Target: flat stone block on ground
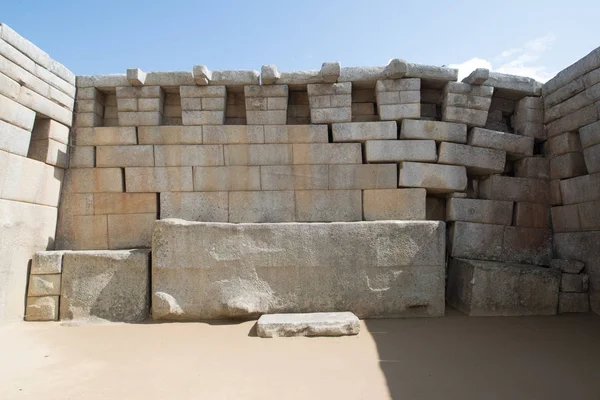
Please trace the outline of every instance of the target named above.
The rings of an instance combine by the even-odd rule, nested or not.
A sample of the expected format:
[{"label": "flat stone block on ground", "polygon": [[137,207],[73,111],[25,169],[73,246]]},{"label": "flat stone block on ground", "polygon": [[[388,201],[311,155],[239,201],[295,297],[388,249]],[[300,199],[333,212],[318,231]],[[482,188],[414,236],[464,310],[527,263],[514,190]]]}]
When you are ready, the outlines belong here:
[{"label": "flat stone block on ground", "polygon": [[302,336],[337,336],[358,335],[360,328],[359,319],[352,312],[331,312],[327,313],[267,314],[261,316],[257,322],[257,335],[264,338]]},{"label": "flat stone block on ground", "polygon": [[59,312],[59,296],[46,296],[42,297],[27,297],[25,316],[25,321],[54,321],[58,320]]},{"label": "flat stone block on ground", "polygon": [[443,316],[444,312],[444,289],[445,231],[443,223],[430,221],[408,222],[394,221],[382,222],[265,224],[227,224],[190,222],[179,220],[161,220],[156,223],[153,241],[152,270],[152,318],[160,320],[195,320],[225,318],[247,318],[269,313],[301,313],[350,311],[361,317]]},{"label": "flat stone block on ground", "polygon": [[62,283],[60,307],[60,320],[88,320],[97,318],[115,322],[138,322],[147,318],[149,309],[149,298],[148,294],[149,284],[150,250],[119,250],[117,251],[82,251],[66,253],[63,259]]},{"label": "flat stone block on ground", "polygon": [[560,275],[558,271],[546,268],[520,264],[508,264],[496,262],[469,260],[457,258],[451,260],[448,272],[448,279],[447,300],[450,305],[460,311],[470,316],[513,316],[536,315],[553,315],[557,314]]}]

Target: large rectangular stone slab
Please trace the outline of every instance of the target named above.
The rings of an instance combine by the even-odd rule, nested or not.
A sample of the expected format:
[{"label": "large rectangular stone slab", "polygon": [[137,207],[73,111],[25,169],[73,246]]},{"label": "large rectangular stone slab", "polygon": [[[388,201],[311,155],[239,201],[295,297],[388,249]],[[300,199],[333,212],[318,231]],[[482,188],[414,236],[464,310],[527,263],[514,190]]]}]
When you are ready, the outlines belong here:
[{"label": "large rectangular stone slab", "polygon": [[550,196],[549,185],[547,181],[538,179],[513,177],[494,175],[484,180],[480,181],[479,190],[480,197],[485,199],[521,202],[528,202],[545,204],[549,204]]},{"label": "large rectangular stone slab", "polygon": [[400,166],[398,184],[401,187],[419,187],[424,188],[433,193],[441,193],[460,192],[466,190],[467,184],[467,175],[465,166],[454,166],[434,164],[407,162],[403,162]]},{"label": "large rectangular stone slab", "polygon": [[556,270],[528,265],[481,261],[454,258],[450,262],[448,273],[448,280],[447,301],[453,307],[470,316],[513,316],[536,315],[553,315],[557,313],[560,272]]},{"label": "large rectangular stone slab", "polygon": [[154,235],[152,278],[152,315],[154,319],[171,320],[194,320],[238,317],[245,318],[268,313],[350,311],[361,317],[440,316],[444,314],[444,287],[445,231],[443,223],[430,221],[414,222],[389,221],[384,222],[264,224],[233,224],[199,223],[176,220],[163,220],[156,223]]},{"label": "large rectangular stone slab", "polygon": [[506,161],[506,152],[499,150],[483,148],[447,142],[441,142],[439,149],[439,156],[437,162],[441,164],[456,165],[461,165],[466,167],[469,174],[478,175],[485,175],[504,172]]},{"label": "large rectangular stone slab", "polygon": [[[373,164],[369,165],[361,164],[351,164],[349,165],[330,165],[328,170],[329,172],[329,189],[384,189],[397,188],[397,164]],[[327,189],[326,188],[317,188],[319,189]]]},{"label": "large rectangular stone slab", "polygon": [[160,214],[162,219],[173,218],[177,218],[192,221],[217,222],[228,222],[228,192],[197,192],[193,193],[187,192],[167,192],[160,194]]},{"label": "large rectangular stone slab", "polygon": [[450,253],[452,257],[507,262],[525,263],[539,265],[549,265],[552,258],[552,231],[548,229],[525,228],[510,226],[464,222],[455,222],[450,225],[449,232],[449,241]]},{"label": "large rectangular stone slab", "polygon": [[465,124],[461,124],[437,121],[429,121],[404,119],[401,126],[400,139],[410,139],[433,140],[440,142],[445,142],[466,143],[467,139],[467,127]]},{"label": "large rectangular stone slab", "polygon": [[[260,186],[258,190],[297,190],[328,189],[329,183],[329,178],[328,173],[329,169],[329,165],[276,165],[272,166],[260,166]],[[355,165],[359,167],[362,165]]]},{"label": "large rectangular stone slab", "polygon": [[385,189],[363,190],[363,219],[367,221],[386,220],[426,220],[426,190],[421,188],[413,189]]},{"label": "large rectangular stone slab", "polygon": [[360,190],[304,190],[295,192],[295,220],[302,222],[321,222],[362,221],[362,199]]},{"label": "large rectangular stone slab", "polygon": [[563,204],[573,204],[587,202],[596,200],[600,200],[600,174],[593,174],[585,175],[569,179],[560,180],[560,190]]},{"label": "large rectangular stone slab", "polygon": [[397,139],[398,137],[397,129],[395,121],[379,121],[377,122],[362,122],[336,123],[332,124],[332,136],[334,142],[363,142],[367,140],[384,140]]},{"label": "large rectangular stone slab", "polygon": [[446,203],[446,221],[458,221],[482,223],[502,225],[511,225],[513,213],[513,202],[507,201],[499,201],[479,199],[461,198],[449,198]]},{"label": "large rectangular stone slab", "polygon": [[229,222],[251,223],[268,222],[291,222],[295,220],[295,203],[293,191],[240,191],[238,192],[229,192]]},{"label": "large rectangular stone slab", "polygon": [[146,192],[193,191],[193,178],[192,167],[129,167],[125,169],[126,192]]},{"label": "large rectangular stone slab", "polygon": [[435,162],[437,158],[436,147],[435,141],[431,140],[367,140],[365,147],[365,152],[366,162],[370,163],[383,162],[399,162],[404,161],[427,162]]},{"label": "large rectangular stone slab", "polygon": [[472,146],[505,151],[507,155],[517,158],[533,156],[534,138],[521,135],[518,135],[481,128],[473,128],[470,132],[468,138],[468,144]]},{"label": "large rectangular stone slab", "polygon": [[85,251],[69,252],[64,255],[63,262],[62,283],[60,305],[60,320],[90,320],[99,319],[117,322],[138,322],[147,318],[149,310],[149,298],[148,294],[149,284],[150,250],[120,250],[116,251]]},{"label": "large rectangular stone slab", "polygon": [[358,335],[360,328],[359,319],[352,312],[331,312],[329,313],[304,313],[270,314],[262,315],[257,322],[257,335],[264,338],[302,336],[335,336]]}]

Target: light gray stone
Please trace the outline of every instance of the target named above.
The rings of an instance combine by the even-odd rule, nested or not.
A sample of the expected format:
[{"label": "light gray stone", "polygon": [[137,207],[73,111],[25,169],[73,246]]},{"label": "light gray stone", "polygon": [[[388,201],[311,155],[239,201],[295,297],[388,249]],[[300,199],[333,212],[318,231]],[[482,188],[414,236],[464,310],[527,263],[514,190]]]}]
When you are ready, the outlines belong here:
[{"label": "light gray stone", "polygon": [[60,307],[60,320],[87,320],[97,318],[110,321],[121,322],[138,322],[148,318],[149,302],[148,290],[149,284],[150,250],[115,250],[111,251],[79,251],[66,253],[63,257],[62,283]]},{"label": "light gray stone", "polygon": [[295,192],[295,220],[302,222],[329,222],[362,221],[362,198],[360,190],[303,190]]},{"label": "light gray stone", "polygon": [[366,162],[372,163],[377,162],[396,162],[407,161],[430,162],[435,162],[437,158],[435,141],[431,140],[366,140],[365,151]]},{"label": "light gray stone", "polygon": [[428,121],[404,119],[401,126],[400,139],[411,139],[434,140],[437,142],[446,142],[467,143],[467,126],[464,124],[460,124],[437,121]]},{"label": "light gray stone", "polygon": [[568,131],[573,131],[597,121],[598,119],[598,112],[596,107],[593,103],[585,107],[580,109],[554,121],[546,125],[547,133],[548,137],[553,137]]},{"label": "light gray stone", "polygon": [[535,315],[556,315],[558,306],[558,290],[560,275],[558,271],[545,268],[519,264],[507,264],[494,262],[459,259],[451,259],[448,274],[447,302],[453,307],[470,316],[512,316]]},{"label": "light gray stone", "polygon": [[[255,190],[295,190],[328,189],[329,185],[329,181],[328,172],[329,166],[325,165],[277,165],[273,166],[260,166],[259,187]],[[341,167],[352,167],[353,165],[344,165]],[[359,167],[363,165],[355,165]]]},{"label": "light gray stone", "polygon": [[341,66],[339,62],[324,62],[321,67],[320,74],[324,82],[328,83],[332,83],[336,82],[340,75]]},{"label": "light gray stone", "polygon": [[352,312],[330,312],[328,313],[310,313],[266,314],[261,316],[257,322],[257,336],[265,338],[301,336],[337,336],[358,335],[360,328],[359,319]]},{"label": "light gray stone", "polygon": [[217,222],[228,222],[228,192],[203,192],[199,193],[181,192],[165,192],[160,194],[160,215],[162,219],[173,218],[177,218],[192,221]]},{"label": "light gray stone", "polygon": [[571,313],[585,313],[590,311],[590,304],[589,297],[588,293],[566,293],[560,292],[559,297],[558,314]]},{"label": "light gray stone", "polygon": [[59,296],[45,296],[43,297],[28,297],[26,305],[25,316],[25,321],[54,321],[58,320],[59,310]]},{"label": "light gray stone", "polygon": [[[236,317],[246,318],[268,313],[336,311],[350,311],[361,317],[440,316],[444,314],[444,224],[439,222],[404,222],[400,221],[343,223],[239,224],[196,223],[177,220],[163,220],[156,223],[154,235],[152,278],[152,315],[154,319],[171,320],[195,320]],[[311,249],[309,258],[305,249]]]},{"label": "light gray stone", "polygon": [[456,81],[458,78],[458,69],[421,64],[407,63],[407,72],[405,77],[419,78],[434,81],[444,82],[451,81]]},{"label": "light gray stone", "polygon": [[543,86],[543,94],[546,96],[554,92],[561,87],[564,86],[573,80],[580,77],[588,72],[600,67],[600,48],[596,48],[587,55],[561,71],[554,77],[548,81]]},{"label": "light gray stone", "polygon": [[539,265],[549,265],[552,258],[552,231],[548,229],[523,228],[519,227],[465,222],[455,222],[450,225],[449,232],[449,242],[450,252],[452,257],[516,263],[523,263]]},{"label": "light gray stone", "polygon": [[[366,165],[362,164],[336,165],[331,164],[328,169],[329,179],[328,189],[376,189],[397,188],[397,170],[398,168],[396,164],[378,164]],[[317,189],[327,189],[326,187],[314,188]]]},{"label": "light gray stone", "polygon": [[469,174],[476,175],[486,175],[504,172],[506,160],[506,152],[499,150],[475,147],[467,145],[446,142],[442,142],[439,148],[439,154],[437,162],[440,164],[457,165],[461,165],[466,167]]},{"label": "light gray stone", "polygon": [[197,85],[208,85],[210,81],[212,78],[212,72],[204,65],[195,65],[193,68],[193,77]]},{"label": "light gray stone", "polygon": [[519,97],[528,96],[541,96],[542,92],[542,83],[539,82],[532,78],[495,72],[490,72],[489,77],[484,84],[488,86],[492,86],[497,89],[503,89],[503,93],[510,93],[510,95]]},{"label": "light gray stone", "polygon": [[513,202],[463,198],[449,198],[446,203],[446,221],[458,221],[482,223],[502,225],[511,225],[513,213]]},{"label": "light gray stone", "polygon": [[210,85],[222,85],[233,86],[254,85],[258,85],[260,81],[260,72],[253,70],[219,70],[212,72],[212,76],[209,82]]},{"label": "light gray stone", "polygon": [[61,279],[61,274],[40,274],[38,275],[30,275],[29,280],[27,296],[29,297],[56,296],[60,295]]},{"label": "light gray stone", "polygon": [[379,121],[375,122],[361,122],[339,123],[332,123],[332,134],[334,142],[363,142],[367,140],[376,140],[397,139],[398,137],[396,122],[394,121]]},{"label": "light gray stone", "polygon": [[383,189],[363,190],[363,217],[365,221],[390,220],[426,220],[426,190],[421,188],[414,189]]},{"label": "light gray stone", "polygon": [[8,152],[22,156],[27,156],[31,137],[31,132],[6,122],[0,120],[0,149]]},{"label": "light gray stone", "polygon": [[127,79],[133,86],[143,86],[145,83],[147,74],[140,69],[138,68],[135,68],[131,69],[127,69],[126,73]]},{"label": "light gray stone", "polygon": [[466,124],[470,126],[484,127],[486,124],[488,116],[488,112],[486,111],[460,107],[447,106],[442,109],[443,114],[442,119],[443,121]]},{"label": "light gray stone", "polygon": [[252,223],[279,222],[291,222],[295,220],[295,203],[293,191],[240,191],[238,192],[229,192],[229,222]]},{"label": "light gray stone", "polygon": [[577,274],[581,273],[584,268],[585,264],[583,262],[575,260],[556,259],[552,259],[550,265],[551,268],[557,269],[564,273]]},{"label": "light gray stone", "polygon": [[268,65],[263,65],[261,68],[261,84],[268,85],[275,84],[281,76],[275,64],[270,64]]},{"label": "light gray stone", "polygon": [[472,146],[500,150],[505,151],[507,155],[511,156],[514,158],[529,157],[533,155],[534,142],[534,138],[525,136],[512,134],[480,128],[473,128],[469,133],[467,143]]},{"label": "light gray stone", "polygon": [[31,269],[30,273],[33,275],[46,274],[60,274],[62,270],[62,258],[66,251],[39,251],[41,252],[36,252],[32,260]]},{"label": "light gray stone", "polygon": [[452,166],[435,164],[404,162],[400,165],[398,186],[403,187],[419,187],[424,188],[433,193],[447,193],[466,190],[467,186],[467,177],[466,168],[461,166]]},{"label": "light gray stone", "polygon": [[583,148],[581,143],[580,136],[577,132],[566,132],[566,133],[559,135],[549,139],[548,142],[551,157],[552,156],[558,156],[569,153],[576,152],[582,152]]},{"label": "light gray stone", "polygon": [[482,85],[483,84],[488,80],[490,76],[490,72],[489,69],[483,68],[477,68],[466,77],[462,80],[462,82],[470,84]]},{"label": "light gray stone", "polygon": [[514,163],[514,171],[515,177],[523,178],[527,178],[545,180],[550,180],[550,160],[544,157],[538,156],[536,157],[527,157],[519,160]]}]

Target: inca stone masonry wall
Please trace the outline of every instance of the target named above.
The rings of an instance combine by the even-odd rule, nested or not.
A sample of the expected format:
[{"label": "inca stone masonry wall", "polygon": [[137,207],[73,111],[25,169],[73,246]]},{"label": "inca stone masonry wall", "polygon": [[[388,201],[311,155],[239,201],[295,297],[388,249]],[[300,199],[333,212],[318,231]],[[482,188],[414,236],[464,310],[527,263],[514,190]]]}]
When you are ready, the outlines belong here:
[{"label": "inca stone masonry wall", "polygon": [[[598,49],[543,86],[535,80],[477,69],[460,83],[455,69],[409,63],[396,58],[383,67],[343,67],[337,62],[324,63],[320,70],[285,72],[266,64],[259,71],[212,71],[202,64],[181,72],[146,72],[132,68],[123,75],[74,76],[34,46],[2,24],[0,58],[0,95],[7,106],[0,107],[0,148],[5,156],[1,197],[11,209],[1,214],[2,219],[18,219],[15,207],[35,207],[37,213],[48,210],[47,216],[13,221],[1,232],[23,247],[1,246],[14,261],[1,267],[0,296],[12,317],[22,315],[27,263],[35,251],[45,249],[79,251],[151,248],[155,221],[168,218],[217,223],[312,223],[402,220],[430,220],[447,222],[448,283],[446,296],[449,303],[465,313],[481,315],[553,314],[559,311],[586,311],[588,276],[593,308],[598,311],[596,294],[600,289],[595,245],[594,176],[594,154],[600,96],[595,89],[600,63]],[[28,319],[57,319],[59,300],[67,318],[110,308],[110,296],[75,312],[66,305],[75,303],[92,265],[106,263],[88,257],[108,258],[118,266],[113,272],[150,270],[148,260],[135,254],[101,253],[78,257],[54,253],[42,254],[32,267],[27,304]],[[112,319],[141,318],[150,305],[149,298],[165,291],[145,294],[144,304],[131,304],[130,312]],[[197,314],[198,306],[175,298],[190,307],[192,317],[221,317],[236,314],[231,309]],[[93,278],[96,293],[127,293],[127,289]],[[64,270],[80,279],[64,287]],[[533,293],[540,294],[529,302],[518,301]],[[151,280],[156,288],[174,283]],[[586,263],[574,273],[575,259]],[[423,293],[433,289],[421,279]],[[364,312],[362,316],[383,316],[387,314]],[[443,286],[432,295],[445,296]],[[503,284],[485,286],[498,278]],[[161,266],[150,268],[159,276]],[[74,261],[82,264],[79,276]],[[36,184],[23,185],[25,178]]]}]

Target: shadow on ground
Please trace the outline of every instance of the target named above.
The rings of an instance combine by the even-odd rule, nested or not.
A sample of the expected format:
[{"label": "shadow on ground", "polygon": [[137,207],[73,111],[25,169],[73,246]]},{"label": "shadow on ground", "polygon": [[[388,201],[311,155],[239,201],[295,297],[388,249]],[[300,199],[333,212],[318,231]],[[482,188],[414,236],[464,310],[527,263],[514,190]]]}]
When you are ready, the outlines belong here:
[{"label": "shadow on ground", "polygon": [[467,317],[452,309],[447,309],[445,318],[382,320],[366,320],[365,323],[377,346],[380,367],[385,376],[391,397],[395,399],[512,399],[579,399],[600,399],[600,317],[594,314],[578,314],[544,317]]}]

